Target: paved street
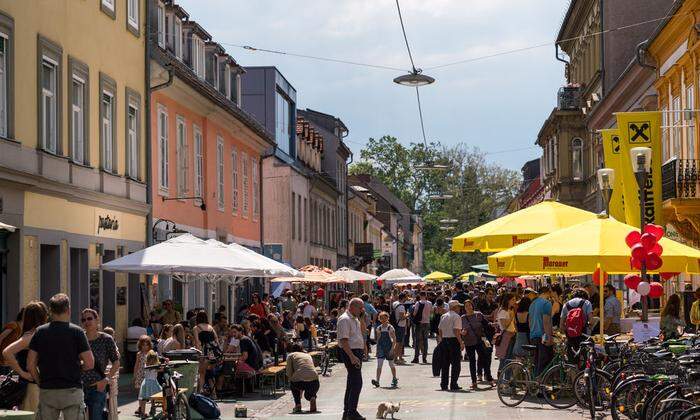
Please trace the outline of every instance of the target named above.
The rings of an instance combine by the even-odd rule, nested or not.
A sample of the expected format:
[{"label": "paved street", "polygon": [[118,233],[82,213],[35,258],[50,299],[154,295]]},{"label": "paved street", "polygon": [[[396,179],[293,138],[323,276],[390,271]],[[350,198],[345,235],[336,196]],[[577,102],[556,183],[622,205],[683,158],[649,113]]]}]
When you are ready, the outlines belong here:
[{"label": "paved street", "polygon": [[[398,366],[399,387],[395,389],[388,388],[391,378],[390,371],[385,363],[381,388],[375,389],[370,382],[376,372],[376,359],[373,358],[363,366],[364,385],[360,400],[359,412],[369,419],[375,418],[377,405],[383,401],[388,401],[401,404],[400,412],[396,415],[396,419],[424,419],[428,418],[451,419],[463,419],[467,416],[471,419],[540,419],[545,418],[568,419],[582,419],[583,412],[576,408],[569,410],[557,410],[543,402],[541,404],[525,402],[516,408],[505,407],[499,400],[495,390],[483,385],[482,390],[475,392],[464,391],[456,393],[440,391],[438,378],[432,377],[431,365],[414,365]],[[308,416],[316,420],[340,419],[342,415],[343,397],[345,386],[345,368],[341,365],[336,365],[330,377],[322,378],[318,401],[319,414]],[[273,399],[258,398],[242,400],[240,403],[247,405],[249,417],[263,419],[299,419],[300,415],[290,414],[293,405],[291,393],[287,391],[284,395]],[[220,404],[223,419],[234,418],[233,412],[234,402],[225,402]],[[466,388],[470,384],[468,364],[463,361],[460,385]],[[122,414],[131,414],[136,410],[136,402],[120,407]],[[308,403],[303,401],[304,410],[308,410]],[[435,344],[435,340],[430,340],[431,349]],[[407,353],[412,356],[412,349]],[[493,369],[498,366],[494,362]]]}]

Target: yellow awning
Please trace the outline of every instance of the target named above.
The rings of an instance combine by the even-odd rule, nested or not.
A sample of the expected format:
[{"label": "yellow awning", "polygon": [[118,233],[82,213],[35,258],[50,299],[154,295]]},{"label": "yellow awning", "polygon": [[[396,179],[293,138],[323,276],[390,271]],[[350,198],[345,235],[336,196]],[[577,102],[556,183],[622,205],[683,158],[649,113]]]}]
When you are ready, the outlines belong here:
[{"label": "yellow awning", "polygon": [[545,201],[494,220],[452,239],[452,252],[471,252],[475,251],[488,252],[499,252],[557,230],[581,223],[588,220],[595,219],[596,214],[554,201]]},{"label": "yellow awning", "polygon": [[435,271],[423,277],[423,281],[434,282],[453,280],[453,276],[449,274],[443,272],[437,271]]},{"label": "yellow awning", "polygon": [[[593,219],[549,234],[488,257],[490,272],[502,276],[515,276],[527,274],[592,274],[600,264],[601,271],[611,274],[624,274],[637,271],[630,266],[631,252],[625,241],[627,234],[637,228],[603,216]],[[669,239],[663,237],[659,243],[663,248],[662,267],[657,272],[700,273],[700,251]]]}]

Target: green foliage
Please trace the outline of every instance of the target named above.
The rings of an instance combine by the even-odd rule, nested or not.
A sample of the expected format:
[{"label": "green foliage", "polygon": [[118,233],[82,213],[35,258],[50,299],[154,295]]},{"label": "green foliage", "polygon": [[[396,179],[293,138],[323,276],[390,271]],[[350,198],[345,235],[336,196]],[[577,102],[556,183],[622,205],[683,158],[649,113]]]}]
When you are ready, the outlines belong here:
[{"label": "green foliage", "polygon": [[[378,178],[412,210],[420,215],[423,222],[424,268],[426,272],[438,270],[457,275],[470,271],[470,265],[485,263],[485,255],[478,253],[454,253],[450,252],[451,242],[447,238],[461,234],[499,216],[517,193],[521,180],[518,173],[487,162],[483,153],[462,143],[447,148],[438,143],[431,143],[427,147],[421,143],[402,144],[394,137],[386,135],[378,139],[370,138],[367,144],[360,152],[360,161],[350,167],[350,174],[369,174]],[[417,166],[426,163],[438,163],[448,165],[448,169],[444,171],[417,170]],[[457,219],[453,230],[440,230],[442,219]],[[454,198],[446,200],[433,200],[430,195],[451,194]]]}]

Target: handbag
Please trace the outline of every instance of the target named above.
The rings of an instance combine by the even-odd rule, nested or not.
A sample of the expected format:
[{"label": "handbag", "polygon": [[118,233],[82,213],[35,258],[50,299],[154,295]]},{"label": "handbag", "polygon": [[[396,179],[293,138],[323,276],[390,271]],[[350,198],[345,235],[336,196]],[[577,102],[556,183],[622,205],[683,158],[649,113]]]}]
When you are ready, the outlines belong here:
[{"label": "handbag", "polygon": [[471,330],[474,335],[478,338],[477,342],[477,346],[480,350],[486,348],[490,348],[491,344],[483,335],[481,336],[478,335],[471,324],[471,323],[468,318],[466,318],[466,322],[468,326]]}]

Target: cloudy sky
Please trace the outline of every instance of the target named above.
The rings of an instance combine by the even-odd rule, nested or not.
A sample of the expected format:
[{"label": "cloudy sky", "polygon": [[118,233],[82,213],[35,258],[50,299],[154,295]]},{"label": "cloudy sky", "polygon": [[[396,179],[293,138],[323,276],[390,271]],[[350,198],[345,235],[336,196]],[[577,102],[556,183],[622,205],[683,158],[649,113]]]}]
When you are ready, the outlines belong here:
[{"label": "cloudy sky", "polygon": [[[428,139],[450,144],[461,142],[478,147],[493,161],[517,170],[526,161],[539,156],[539,150],[533,146],[538,130],[556,103],[556,91],[563,82],[563,64],[554,59],[554,46],[549,46],[432,70],[431,67],[553,41],[569,0],[401,0],[401,6],[416,64],[438,80],[434,85],[420,89]],[[405,143],[419,141],[421,137],[414,89],[393,84],[392,79],[401,73],[395,71],[324,62],[261,52],[251,52],[232,45],[243,45],[408,69],[410,65],[401,32],[394,0],[176,0],[242,65],[275,65],[296,88],[299,109],[309,108],[339,116],[351,130],[347,143],[357,155],[368,138],[391,134]]]}]

